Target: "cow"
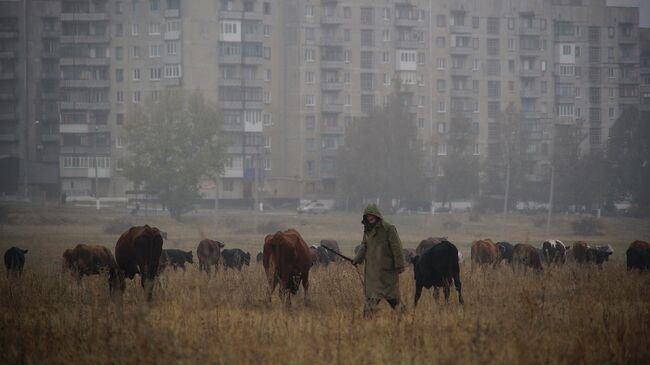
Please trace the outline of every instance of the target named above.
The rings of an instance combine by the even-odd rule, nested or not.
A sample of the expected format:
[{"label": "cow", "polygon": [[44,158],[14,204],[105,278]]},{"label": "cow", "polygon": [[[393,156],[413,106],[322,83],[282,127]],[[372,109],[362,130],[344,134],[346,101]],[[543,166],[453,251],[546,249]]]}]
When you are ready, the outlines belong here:
[{"label": "cow", "polygon": [[[133,279],[136,274],[140,274],[141,280],[141,285],[146,292],[147,300],[152,300],[153,296],[153,287],[158,271],[159,262],[162,252],[163,238],[159,229],[148,225],[132,227],[120,236],[115,247],[115,258],[122,275],[127,278]],[[122,281],[121,288],[123,292],[126,288]]]},{"label": "cow", "polygon": [[504,259],[508,263],[512,263],[513,253],[513,245],[508,242],[502,241],[496,243],[497,249],[498,249],[497,260],[495,264],[500,264]]},{"label": "cow", "polygon": [[263,252],[259,252],[256,257],[256,261],[257,263],[261,263],[263,259]]},{"label": "cow", "polygon": [[404,248],[403,250],[403,254],[406,264],[408,265],[412,264],[413,258],[417,256],[416,251],[415,249],[411,248]]},{"label": "cow", "polygon": [[175,270],[180,267],[185,271],[185,263],[193,264],[193,255],[192,251],[184,251],[177,249],[164,249],[161,255],[160,261],[160,265],[159,270],[162,271],[168,266],[170,266]]},{"label": "cow", "polygon": [[626,252],[626,261],[628,270],[635,270],[637,269],[643,272],[650,269],[650,243],[643,241],[637,240],[632,242]]},{"label": "cow", "polygon": [[124,278],[111,251],[108,248],[98,245],[78,244],[72,249],[66,249],[63,254],[64,268],[69,270],[80,280],[85,276],[97,275],[105,273],[109,274],[109,290],[113,292],[124,285]]},{"label": "cow", "polygon": [[[332,240],[326,239],[320,241],[320,246],[325,247],[336,252],[340,254],[341,252],[337,240]],[[327,251],[331,258],[332,258],[331,262],[340,262],[341,258],[336,255],[330,251]]]},{"label": "cow", "polygon": [[299,233],[294,228],[283,232],[278,231],[274,234],[270,234],[265,237],[263,253],[263,264],[268,282],[269,286],[268,295],[268,300],[270,303],[272,294],[278,284],[280,285],[279,292],[280,299],[284,302],[287,307],[291,306],[290,294],[296,294],[302,281],[305,303],[307,303],[309,282],[308,281],[311,264],[311,255],[307,245]]},{"label": "cow", "polygon": [[603,262],[608,261],[609,256],[613,254],[613,248],[609,245],[605,245],[603,246],[589,247],[588,256],[589,262],[594,262],[600,267],[602,267]]},{"label": "cow", "polygon": [[573,243],[571,247],[571,255],[576,263],[582,264],[588,262],[589,258],[588,256],[589,246],[586,242],[578,241]]},{"label": "cow", "polygon": [[542,250],[544,255],[545,260],[549,265],[554,263],[558,264],[562,264],[566,263],[566,257],[567,247],[561,241],[557,240],[548,240],[543,242],[542,246]]},{"label": "cow", "polygon": [[323,247],[320,246],[313,245],[309,247],[311,258],[312,266],[317,266],[321,265],[324,266],[328,266],[330,262],[335,262],[335,255]]},{"label": "cow", "polygon": [[512,264],[513,271],[519,267],[523,267],[524,269],[531,268],[539,272],[543,271],[540,255],[538,251],[533,245],[527,244],[517,243],[513,248],[513,253]]},{"label": "cow", "polygon": [[430,237],[421,241],[416,248],[416,255],[421,255],[428,249],[434,246],[435,245],[447,240],[449,238],[445,237]]},{"label": "cow", "polygon": [[243,265],[250,266],[250,253],[244,251],[240,249],[234,248],[236,249],[225,249],[220,252],[222,256],[225,268],[235,268],[241,271]]},{"label": "cow", "polygon": [[4,257],[4,261],[8,277],[9,275],[18,276],[22,275],[23,268],[25,263],[25,254],[29,251],[15,247],[11,247],[5,252]]},{"label": "cow", "polygon": [[199,262],[199,270],[201,271],[205,270],[206,274],[210,274],[211,266],[215,266],[215,271],[218,271],[218,265],[221,258],[221,250],[224,246],[224,244],[220,242],[215,240],[211,240],[206,238],[200,241],[196,251]]},{"label": "cow", "polygon": [[416,289],[414,301],[414,306],[416,306],[422,292],[423,287],[429,289],[433,286],[436,300],[439,298],[439,288],[442,287],[444,292],[446,302],[449,301],[451,283],[454,282],[460,304],[464,303],[461,290],[460,271],[457,248],[450,241],[445,240],[431,247],[421,254],[416,256],[411,260],[414,266],[414,277],[416,284]]},{"label": "cow", "polygon": [[488,238],[489,239],[477,240],[472,243],[471,250],[471,260],[473,264],[483,265],[484,264],[493,264],[497,261],[498,249],[492,240]]}]

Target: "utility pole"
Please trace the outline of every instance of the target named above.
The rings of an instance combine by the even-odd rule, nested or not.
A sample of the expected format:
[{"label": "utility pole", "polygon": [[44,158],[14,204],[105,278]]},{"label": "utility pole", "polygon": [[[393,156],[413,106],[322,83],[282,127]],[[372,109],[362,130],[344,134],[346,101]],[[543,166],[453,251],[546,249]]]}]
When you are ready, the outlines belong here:
[{"label": "utility pole", "polygon": [[553,206],[554,184],[554,165],[551,165],[550,187],[549,199],[547,216],[546,225],[546,234],[549,234],[550,230],[550,224],[552,213]]}]

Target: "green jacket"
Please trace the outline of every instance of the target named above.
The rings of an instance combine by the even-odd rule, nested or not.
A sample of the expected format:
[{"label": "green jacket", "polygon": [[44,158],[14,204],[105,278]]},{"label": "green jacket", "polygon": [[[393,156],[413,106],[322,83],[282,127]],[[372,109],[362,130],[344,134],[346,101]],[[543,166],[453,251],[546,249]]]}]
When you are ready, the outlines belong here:
[{"label": "green jacket", "polygon": [[375,204],[369,204],[364,211],[364,215],[371,214],[377,216],[379,220],[373,229],[368,232],[364,232],[361,248],[358,252],[355,258],[355,262],[360,263],[365,263],[364,271],[365,275],[365,285],[364,289],[366,298],[385,299],[399,299],[399,271],[403,269],[405,265],[402,248],[402,244],[394,225],[383,219],[381,213]]}]

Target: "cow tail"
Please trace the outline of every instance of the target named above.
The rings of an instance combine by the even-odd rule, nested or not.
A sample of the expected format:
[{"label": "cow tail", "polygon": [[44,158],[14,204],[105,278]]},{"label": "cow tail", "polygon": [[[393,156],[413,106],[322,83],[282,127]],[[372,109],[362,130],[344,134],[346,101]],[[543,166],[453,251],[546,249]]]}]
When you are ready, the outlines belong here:
[{"label": "cow tail", "polygon": [[458,258],[458,251],[456,251],[456,256],[452,264],[452,269],[454,274],[453,276],[454,284],[455,288],[459,291],[461,290],[460,271],[460,266]]}]

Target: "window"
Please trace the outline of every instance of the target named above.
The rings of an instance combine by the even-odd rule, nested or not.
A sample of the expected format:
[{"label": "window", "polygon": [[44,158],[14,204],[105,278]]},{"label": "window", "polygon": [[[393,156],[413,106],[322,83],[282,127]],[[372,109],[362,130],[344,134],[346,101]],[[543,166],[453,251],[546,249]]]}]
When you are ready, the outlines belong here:
[{"label": "window", "polygon": [[490,76],[500,76],[500,60],[498,59],[488,59],[487,62],[487,75]]},{"label": "window", "polygon": [[615,78],[615,71],[613,67],[609,67],[607,68],[608,72],[608,77],[611,78]]},{"label": "window", "polygon": [[560,103],[558,106],[558,115],[561,117],[573,117],[574,115],[574,105],[572,104],[564,103]]},{"label": "window", "polygon": [[270,15],[271,13],[271,3],[269,2],[264,2],[263,5],[263,11],[264,15]]},{"label": "window", "polygon": [[315,100],[314,95],[312,95],[308,94],[310,95],[305,95],[305,105],[308,106],[314,106],[315,104]]},{"label": "window", "polygon": [[132,24],[131,31],[131,35],[133,36],[137,36],[139,33],[139,24]]},{"label": "window", "polygon": [[441,79],[436,81],[436,87],[438,92],[445,92],[446,86],[446,81]]},{"label": "window", "polygon": [[382,59],[383,63],[390,63],[390,53],[388,52],[383,52],[382,55]]},{"label": "window", "polygon": [[266,37],[270,37],[271,35],[271,25],[267,24],[264,24],[263,27],[263,35]]},{"label": "window", "polygon": [[477,16],[473,16],[472,19],[472,26],[474,29],[478,29],[480,26],[480,18]]},{"label": "window", "polygon": [[446,133],[446,123],[444,122],[438,122],[437,125],[437,133],[442,135]]},{"label": "window", "polygon": [[446,156],[447,154],[447,146],[445,143],[441,143],[437,145],[437,155],[440,156]]},{"label": "window", "polygon": [[563,45],[562,48],[562,54],[565,55],[571,55],[572,53],[572,46],[570,45]]},{"label": "window", "polygon": [[373,109],[375,105],[375,96],[371,94],[362,94],[361,97],[361,112],[364,113],[370,113]]},{"label": "window", "polygon": [[500,44],[498,43],[500,43],[498,38],[490,38],[488,39],[487,40],[487,49],[488,55],[493,56],[497,56],[499,52]]},{"label": "window", "polygon": [[476,144],[473,145],[473,155],[480,155],[480,151],[479,144],[474,143]]},{"label": "window", "polygon": [[314,41],[315,39],[315,28],[310,27],[306,27],[308,28],[305,28],[305,39],[308,41]]},{"label": "window", "polygon": [[418,64],[423,65],[424,65],[426,60],[425,55],[425,53],[421,52],[420,52],[417,54]]},{"label": "window", "polygon": [[515,71],[515,61],[513,60],[508,60],[508,71],[512,73],[516,72]]},{"label": "window", "polygon": [[158,23],[149,23],[148,26],[148,31],[149,35],[159,35],[160,33],[160,24]]},{"label": "window", "polygon": [[149,7],[151,11],[155,11],[159,10],[159,0],[149,0]]},{"label": "window", "polygon": [[136,103],[140,103],[141,99],[141,96],[140,91],[133,91],[132,96],[132,102],[138,104]]},{"label": "window", "polygon": [[443,36],[439,36],[441,37],[436,37],[436,47],[440,48],[444,48],[445,46],[445,37]]},{"label": "window", "polygon": [[388,21],[390,20],[390,8],[383,8],[383,20]]},{"label": "window", "polygon": [[363,7],[361,8],[360,9],[360,23],[364,25],[370,25],[374,24],[374,19],[373,8],[367,8]]},{"label": "window", "polygon": [[446,59],[444,58],[438,58],[437,61],[437,69],[440,70],[444,70],[446,67]]},{"label": "window", "polygon": [[123,80],[123,69],[115,69],[115,78],[116,82],[122,82]]},{"label": "window", "polygon": [[360,67],[363,68],[373,68],[373,52],[371,51],[361,51],[360,54]]},{"label": "window", "polygon": [[425,119],[420,117],[420,118],[417,119],[417,128],[420,129],[424,129],[425,125]]},{"label": "window", "polygon": [[487,83],[488,89],[488,97],[493,98],[499,98],[500,96],[500,81],[493,80],[489,80]]},{"label": "window", "polygon": [[361,73],[360,76],[360,84],[361,90],[366,91],[372,91],[373,89],[373,74],[371,73]]},{"label": "window", "polygon": [[166,65],[165,66],[165,78],[180,78],[181,76],[181,65],[179,64],[168,64]]},{"label": "window", "polygon": [[436,23],[437,27],[442,28],[446,27],[446,19],[445,15],[437,15],[436,18]]},{"label": "window", "polygon": [[382,38],[384,42],[389,42],[391,39],[390,34],[390,30],[386,30],[388,29],[382,31]]},{"label": "window", "polygon": [[140,48],[137,46],[132,46],[131,49],[131,57],[135,58],[139,58],[140,56]]},{"label": "window", "polygon": [[488,118],[496,118],[499,116],[501,108],[500,107],[500,102],[496,101],[489,101],[488,104]]},{"label": "window", "polygon": [[488,17],[487,20],[487,33],[490,34],[499,34],[500,30],[500,19],[495,17]]},{"label": "window", "polygon": [[447,112],[446,111],[446,104],[444,100],[439,100],[438,102],[438,106],[437,111],[441,113]]},{"label": "window", "polygon": [[312,18],[313,16],[313,6],[311,5],[305,5],[304,12],[305,17],[308,18]]},{"label": "window", "polygon": [[515,49],[515,39],[508,39],[508,50],[512,50],[511,51]]},{"label": "window", "polygon": [[304,58],[305,56],[305,62],[313,62],[315,57],[315,50],[311,48],[306,48],[304,54],[305,52]]},{"label": "window", "polygon": [[149,57],[152,58],[157,58],[161,56],[160,53],[161,46],[159,45],[153,45],[149,47]]},{"label": "window", "polygon": [[180,32],[181,25],[180,21],[171,21],[167,23],[166,24],[166,32]]},{"label": "window", "polygon": [[140,80],[140,69],[138,68],[136,68],[132,70],[132,80],[136,81]]},{"label": "window", "polygon": [[509,30],[513,30],[515,25],[515,21],[514,18],[510,17],[508,18],[507,19],[507,25]]},{"label": "window", "polygon": [[118,90],[116,93],[116,102],[120,104],[122,104],[124,101],[124,97],[123,92],[122,90]]},{"label": "window", "polygon": [[349,19],[353,16],[352,15],[351,7],[347,6],[346,5],[343,9],[343,14],[345,19]]},{"label": "window", "polygon": [[166,45],[167,55],[175,55],[177,54],[178,46],[178,42],[167,42]]},{"label": "window", "polygon": [[361,46],[367,47],[371,47],[374,46],[374,42],[373,31],[369,29],[361,29],[360,32]]},{"label": "window", "polygon": [[312,130],[315,128],[316,120],[315,116],[313,115],[307,115],[305,118],[305,125],[306,129]]},{"label": "window", "polygon": [[121,47],[115,47],[115,56],[116,60],[122,60],[123,58],[123,48]]},{"label": "window", "polygon": [[386,73],[384,73],[383,76],[383,83],[386,87],[387,86],[391,85],[391,79],[390,74]]},{"label": "window", "polygon": [[123,24],[119,23],[117,24],[115,24],[115,28],[114,32],[116,37],[120,37],[123,36]]},{"label": "window", "polygon": [[160,68],[151,68],[150,71],[150,80],[154,81],[159,80],[161,79],[162,71],[162,69]]}]

